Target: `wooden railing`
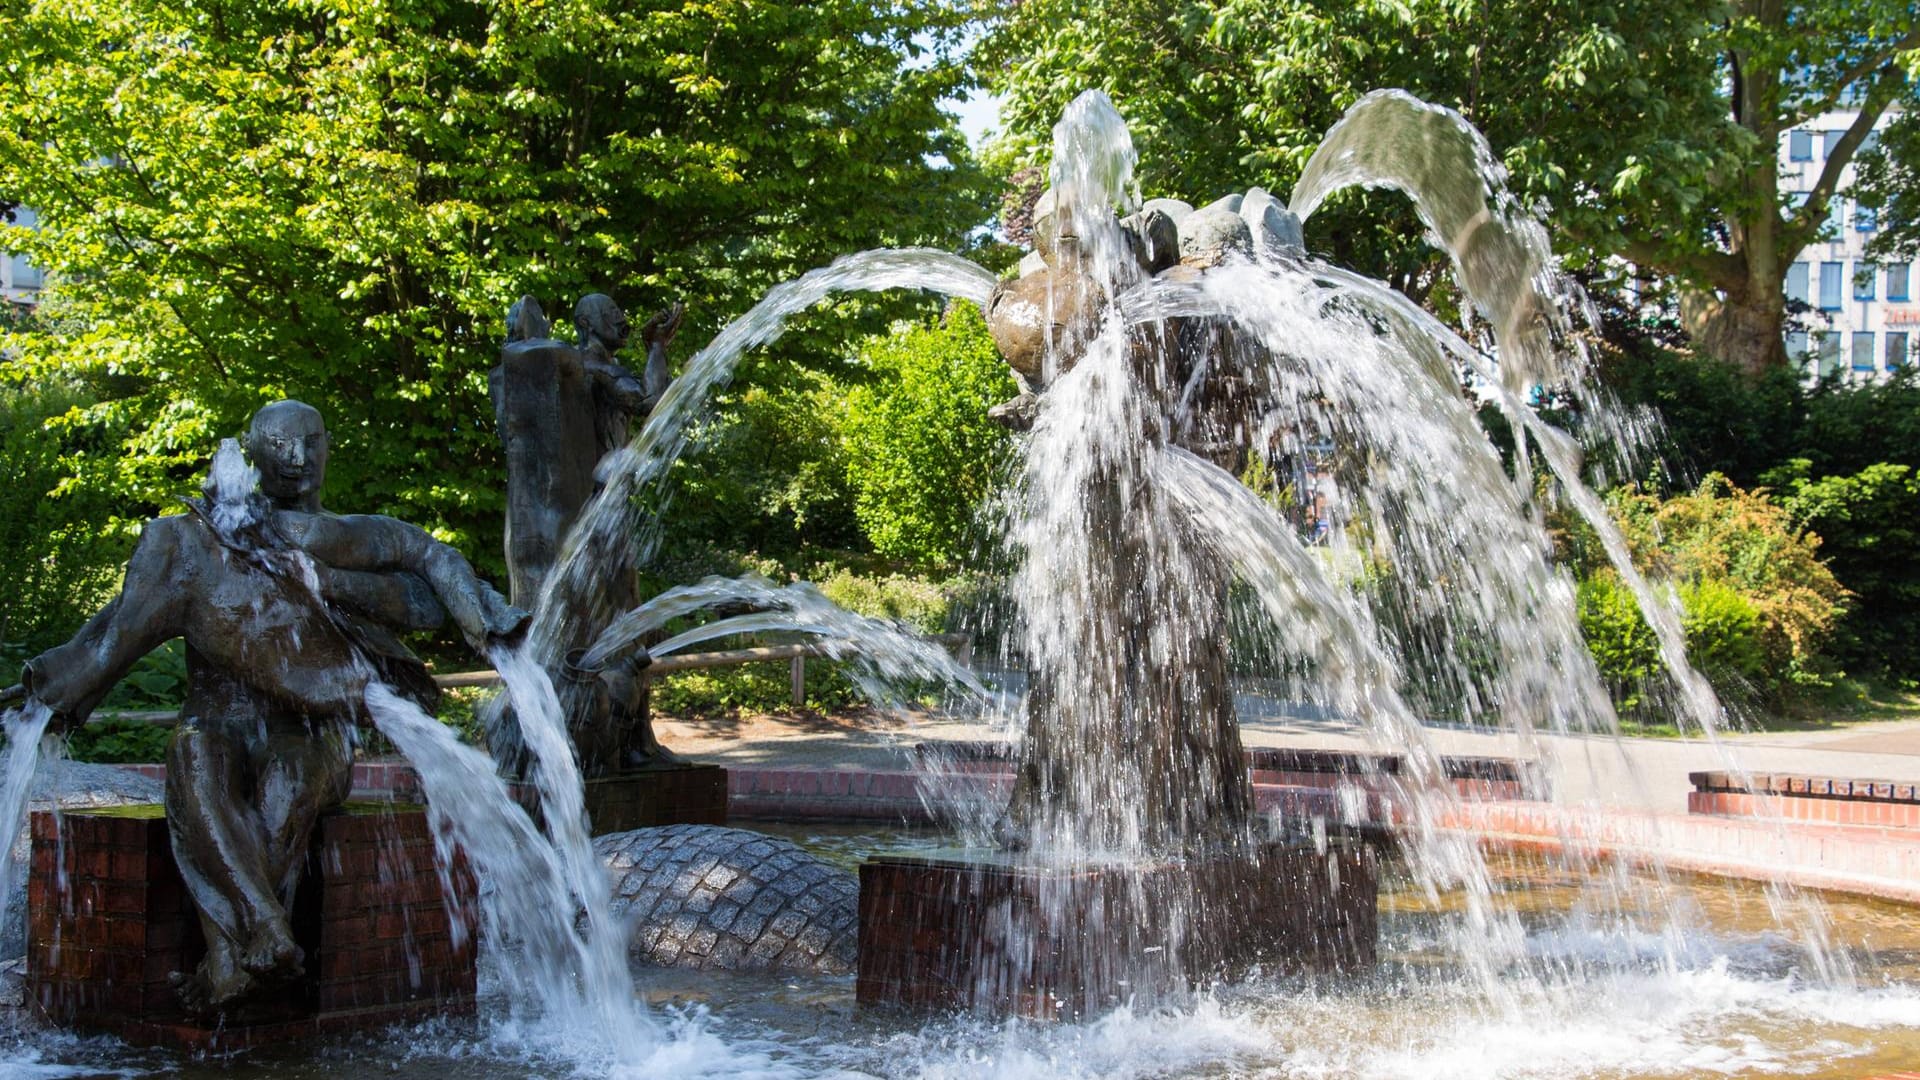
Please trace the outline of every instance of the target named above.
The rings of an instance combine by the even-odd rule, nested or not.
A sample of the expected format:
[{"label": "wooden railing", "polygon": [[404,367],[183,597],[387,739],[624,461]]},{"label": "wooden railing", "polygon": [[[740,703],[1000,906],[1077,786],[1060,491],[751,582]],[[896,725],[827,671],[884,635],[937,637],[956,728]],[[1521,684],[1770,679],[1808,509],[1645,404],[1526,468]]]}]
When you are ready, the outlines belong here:
[{"label": "wooden railing", "polygon": [[[787,661],[790,667],[791,703],[797,707],[805,705],[805,663],[808,658],[830,655],[826,647],[810,644],[789,644],[667,656],[654,661],[642,672],[649,679],[676,672],[727,667],[755,663]],[[434,676],[434,681],[442,690],[494,686],[500,681],[497,672],[487,669]],[[964,667],[972,663],[972,636],[965,634],[944,634],[928,637],[949,649]],[[176,724],[178,713],[153,711],[96,714],[95,720],[110,716],[165,726]]]}]

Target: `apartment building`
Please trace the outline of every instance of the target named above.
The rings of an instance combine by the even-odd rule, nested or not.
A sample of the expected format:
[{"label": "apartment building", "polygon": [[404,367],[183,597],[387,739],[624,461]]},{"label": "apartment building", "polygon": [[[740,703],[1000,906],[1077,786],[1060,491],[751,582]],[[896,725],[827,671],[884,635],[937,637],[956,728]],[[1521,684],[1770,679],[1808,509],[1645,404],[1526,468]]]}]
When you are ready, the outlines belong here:
[{"label": "apartment building", "polygon": [[[23,256],[0,252],[0,301],[17,306],[31,307],[35,304],[43,282],[43,273]],[[15,211],[16,224],[30,227],[36,224],[36,218],[32,210],[22,207]]]},{"label": "apartment building", "polygon": [[[1869,258],[1864,251],[1878,229],[1872,210],[1862,209],[1849,195],[1854,169],[1850,162],[1842,175],[1822,238],[1803,250],[1787,271],[1786,296],[1812,308],[1787,335],[1788,354],[1803,361],[1811,374],[1872,378],[1915,362],[1920,340],[1919,266],[1912,262],[1880,263]],[[1824,168],[1828,155],[1857,114],[1843,111],[1824,114],[1783,134],[1779,149],[1782,191],[1802,202]],[[1893,117],[1881,117],[1882,128]]]}]

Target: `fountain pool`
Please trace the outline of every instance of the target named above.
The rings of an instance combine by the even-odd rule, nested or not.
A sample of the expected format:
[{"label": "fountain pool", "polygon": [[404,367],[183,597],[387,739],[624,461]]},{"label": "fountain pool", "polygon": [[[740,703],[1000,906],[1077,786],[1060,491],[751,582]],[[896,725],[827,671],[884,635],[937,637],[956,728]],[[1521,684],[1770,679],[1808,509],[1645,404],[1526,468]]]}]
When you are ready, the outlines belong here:
[{"label": "fountain pool", "polygon": [[[1913,1066],[1920,1051],[1920,929],[1907,908],[1844,897],[1827,899],[1834,943],[1850,952],[1862,973],[1856,986],[1825,987],[1806,979],[1805,953],[1778,930],[1761,891],[1720,879],[1625,872],[1601,881],[1546,860],[1514,856],[1492,859],[1493,882],[1520,912],[1524,953],[1485,993],[1461,974],[1462,958],[1447,945],[1449,919],[1464,905],[1458,892],[1431,897],[1390,868],[1382,895],[1381,965],[1368,975],[1282,982],[1252,974],[1158,1008],[1119,1009],[1072,1024],[953,1016],[929,1018],[855,1007],[850,977],[733,975],[635,968],[636,993],[662,1021],[661,1045],[646,1060],[615,1076],[1264,1077],[1276,1080],[1495,1080],[1802,1077],[1811,1080],[1860,1080]],[[393,1077],[603,1075],[593,1064],[530,1050],[509,1032],[460,1021],[441,1021],[369,1036],[256,1051],[232,1059],[200,1062],[102,1040],[38,1033],[26,1045],[0,1035],[0,1068],[23,1078],[161,1075],[198,1079]],[[927,849],[952,842],[943,834],[815,825],[760,825],[846,866],[873,852]],[[1582,918],[1582,908],[1611,909],[1622,890],[1660,909],[1641,924]]]}]

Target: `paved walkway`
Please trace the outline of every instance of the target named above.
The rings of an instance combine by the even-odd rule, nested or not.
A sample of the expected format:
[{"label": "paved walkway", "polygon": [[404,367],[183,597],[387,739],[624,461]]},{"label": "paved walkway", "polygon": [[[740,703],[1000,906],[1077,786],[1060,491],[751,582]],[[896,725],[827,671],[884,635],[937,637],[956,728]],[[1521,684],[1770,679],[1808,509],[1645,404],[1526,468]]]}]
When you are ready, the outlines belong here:
[{"label": "paved walkway", "polygon": [[[1716,740],[1548,736],[1529,738],[1431,724],[1421,732],[1438,754],[1509,757],[1544,762],[1552,803],[1467,801],[1452,807],[1442,825],[1481,835],[1494,843],[1656,860],[1667,866],[1920,903],[1920,853],[1911,830],[1689,814],[1690,771],[1818,773],[1843,778],[1920,782],[1920,720],[1812,732],[1740,734]],[[759,812],[847,813],[863,799],[884,816],[918,800],[911,751],[921,741],[1006,739],[1017,728],[1009,702],[1001,703],[1002,722],[930,717],[908,724],[889,718],[758,718],[702,724],[660,720],[658,730],[665,744],[694,757],[731,768],[736,810],[759,804]],[[1247,746],[1381,751],[1401,748],[1376,744],[1360,726],[1310,706],[1292,706],[1251,694],[1237,699]],[[999,788],[977,792],[972,798],[1004,799]]]},{"label": "paved walkway", "polygon": [[[1920,720],[1858,725],[1827,731],[1730,735],[1713,744],[1697,739],[1616,738],[1595,736],[1545,736],[1529,741],[1511,735],[1433,725],[1423,729],[1437,750],[1446,754],[1500,756],[1545,760],[1556,801],[1574,804],[1684,812],[1690,787],[1688,772],[1709,770],[1792,771],[1844,777],[1920,781]],[[827,768],[885,770],[910,768],[909,752],[919,741],[1004,739],[1018,729],[1015,723],[928,717],[912,722],[831,718],[798,721],[766,716],[745,721],[689,723],[663,719],[658,728],[666,745],[699,759],[739,768]],[[1379,750],[1361,726],[1313,708],[1245,694],[1238,698],[1244,740],[1249,747]],[[1011,698],[1001,711],[1012,716]]]}]

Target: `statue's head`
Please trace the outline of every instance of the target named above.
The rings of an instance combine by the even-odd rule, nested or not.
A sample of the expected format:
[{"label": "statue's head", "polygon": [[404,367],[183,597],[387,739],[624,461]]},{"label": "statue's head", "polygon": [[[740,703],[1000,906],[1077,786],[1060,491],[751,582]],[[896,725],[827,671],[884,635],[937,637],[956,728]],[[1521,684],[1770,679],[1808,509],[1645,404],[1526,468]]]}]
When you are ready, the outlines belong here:
[{"label": "statue's head", "polygon": [[508,330],[506,339],[507,343],[545,339],[549,333],[549,324],[538,302],[531,296],[524,295],[510,306],[507,317]]},{"label": "statue's head", "polygon": [[296,400],[282,400],[263,407],[254,416],[246,437],[247,454],[260,475],[260,489],[280,508],[317,510],[329,452],[328,436],[319,411]]},{"label": "statue's head", "polygon": [[583,349],[598,340],[609,353],[616,352],[626,344],[630,332],[626,315],[610,297],[604,294],[595,293],[582,298],[576,306],[574,316],[578,343]]}]

